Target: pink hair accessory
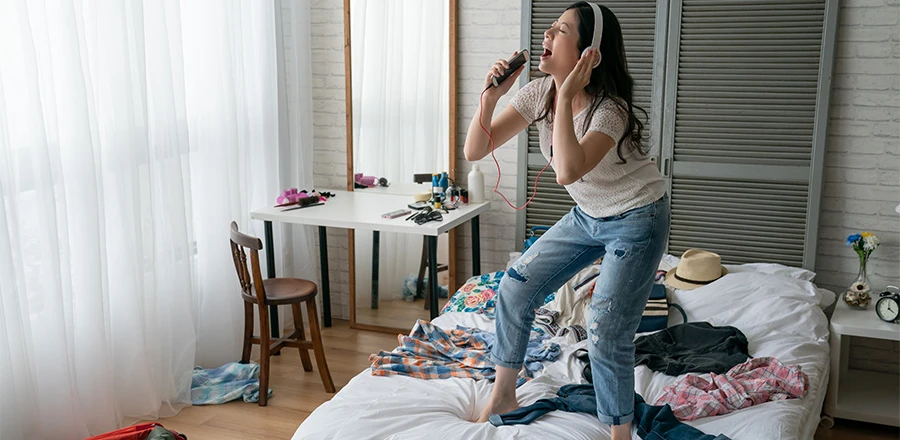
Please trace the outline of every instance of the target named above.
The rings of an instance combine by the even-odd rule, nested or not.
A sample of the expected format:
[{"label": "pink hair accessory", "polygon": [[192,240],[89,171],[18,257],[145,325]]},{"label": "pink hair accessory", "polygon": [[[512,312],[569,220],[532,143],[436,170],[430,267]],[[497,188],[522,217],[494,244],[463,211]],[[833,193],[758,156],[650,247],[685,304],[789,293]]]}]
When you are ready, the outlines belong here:
[{"label": "pink hair accessory", "polygon": [[283,191],[281,196],[276,199],[276,204],[281,205],[298,202],[301,199],[305,198],[309,196],[305,191],[298,191],[297,188],[292,188]]}]

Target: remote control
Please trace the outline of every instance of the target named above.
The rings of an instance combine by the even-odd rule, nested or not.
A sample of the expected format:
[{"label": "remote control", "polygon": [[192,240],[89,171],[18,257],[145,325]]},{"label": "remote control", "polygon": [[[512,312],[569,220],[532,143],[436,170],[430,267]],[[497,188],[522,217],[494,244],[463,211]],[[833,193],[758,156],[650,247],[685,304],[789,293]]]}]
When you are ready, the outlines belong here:
[{"label": "remote control", "polygon": [[398,210],[397,210],[382,214],[383,219],[384,218],[391,219],[400,217],[409,214],[411,211],[408,209],[400,209]]},{"label": "remote control", "polygon": [[528,54],[528,50],[524,49],[514,57],[508,61],[509,66],[500,77],[492,76],[492,82],[494,87],[499,87],[499,84],[503,82],[507,78],[526,62]]}]

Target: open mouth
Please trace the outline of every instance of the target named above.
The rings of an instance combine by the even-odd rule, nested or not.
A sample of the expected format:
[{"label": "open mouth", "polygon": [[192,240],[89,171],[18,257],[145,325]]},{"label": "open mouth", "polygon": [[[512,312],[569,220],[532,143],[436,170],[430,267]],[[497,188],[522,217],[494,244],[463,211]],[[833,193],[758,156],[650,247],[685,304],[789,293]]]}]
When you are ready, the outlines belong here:
[{"label": "open mouth", "polygon": [[540,58],[543,59],[547,58],[547,57],[551,56],[552,52],[549,49],[545,48],[544,47],[544,51],[542,54]]}]

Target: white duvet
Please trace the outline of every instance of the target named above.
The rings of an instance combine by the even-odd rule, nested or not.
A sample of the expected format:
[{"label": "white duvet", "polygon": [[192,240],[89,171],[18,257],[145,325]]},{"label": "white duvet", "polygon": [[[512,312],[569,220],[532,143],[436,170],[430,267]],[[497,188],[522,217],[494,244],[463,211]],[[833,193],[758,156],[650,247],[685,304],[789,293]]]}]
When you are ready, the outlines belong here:
[{"label": "white duvet", "polygon": [[[835,295],[801,279],[767,273],[738,271],[696,290],[671,292],[671,299],[683,307],[691,321],[707,321],[715,325],[730,325],[738,328],[748,337],[750,354],[755,357],[772,356],[787,364],[799,364],[809,377],[810,388],[805,398],[765,403],[724,415],[699,419],[688,423],[709,434],[724,434],[735,440],[786,439],[812,439],[819,418],[824,396],[829,366],[828,325],[822,309],[832,303]],[[495,427],[487,423],[472,423],[485,404],[492,386],[492,382],[467,379],[426,380],[398,376],[373,376],[365,369],[329,401],[317,408],[298,428],[292,439],[567,439],[609,439],[609,429],[592,415],[554,411],[527,425]],[[518,388],[519,405],[528,405],[541,398],[553,397],[560,386],[571,383],[581,383],[581,364],[572,354],[586,343],[567,344],[564,338],[553,338],[563,348],[559,360],[546,364],[540,376]],[[655,402],[664,387],[681,378],[650,371],[646,366],[637,366],[635,370],[635,390],[650,403]],[[494,321],[476,313],[447,313],[433,321],[442,328],[453,328],[458,324],[494,331]]]}]

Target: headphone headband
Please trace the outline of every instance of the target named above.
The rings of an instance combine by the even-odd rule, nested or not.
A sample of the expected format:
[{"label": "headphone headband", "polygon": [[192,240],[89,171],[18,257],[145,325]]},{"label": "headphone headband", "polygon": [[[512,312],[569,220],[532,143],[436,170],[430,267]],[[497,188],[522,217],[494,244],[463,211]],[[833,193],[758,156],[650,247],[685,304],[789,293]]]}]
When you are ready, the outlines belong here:
[{"label": "headphone headband", "polygon": [[594,15],[594,31],[590,48],[595,49],[598,53],[598,59],[593,67],[596,68],[600,62],[599,52],[600,54],[600,47],[603,31],[603,17],[601,8],[595,2],[587,2],[592,8]]}]

